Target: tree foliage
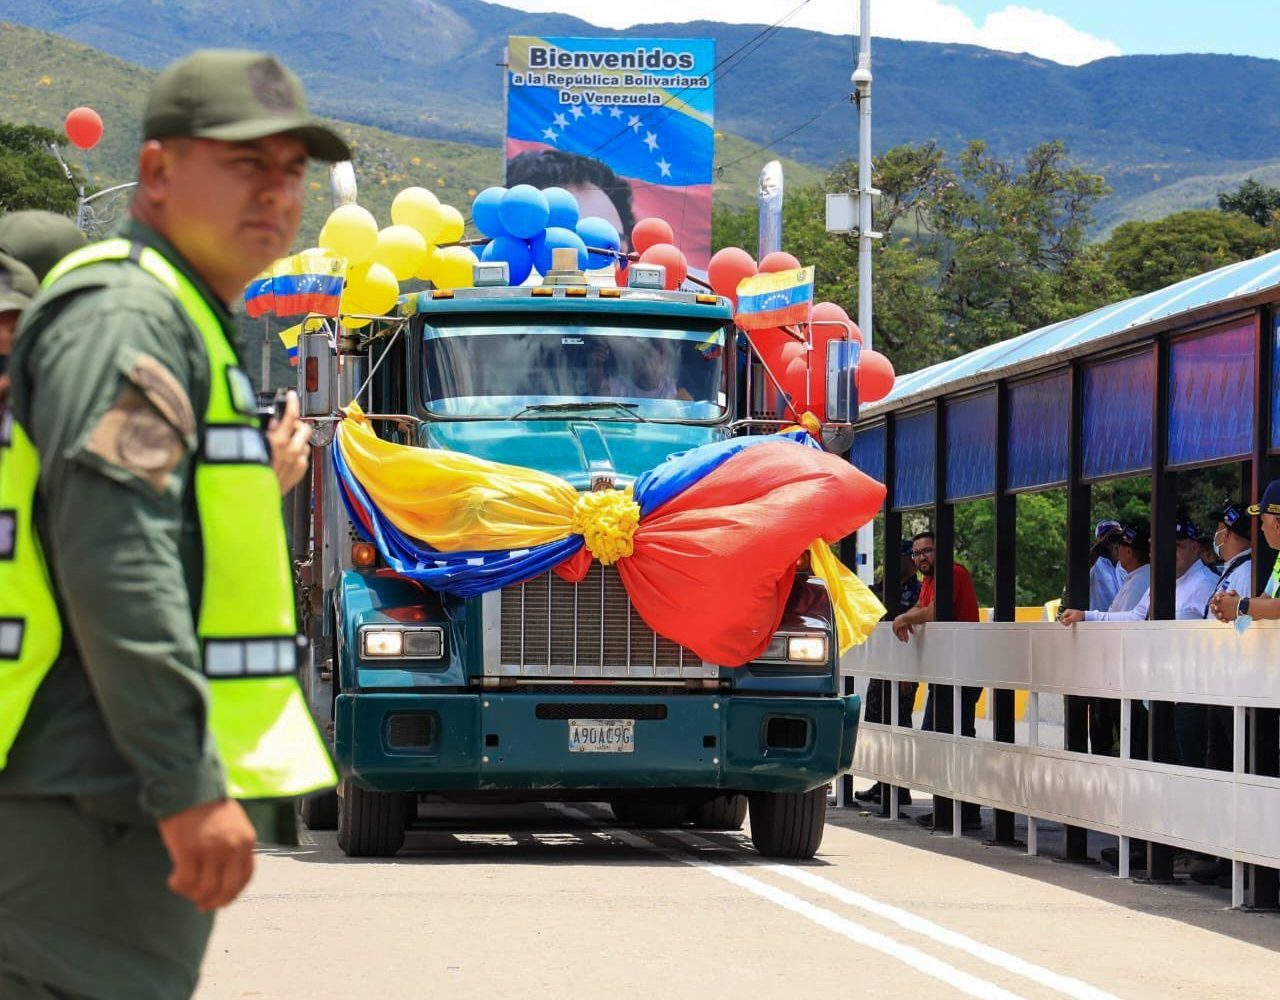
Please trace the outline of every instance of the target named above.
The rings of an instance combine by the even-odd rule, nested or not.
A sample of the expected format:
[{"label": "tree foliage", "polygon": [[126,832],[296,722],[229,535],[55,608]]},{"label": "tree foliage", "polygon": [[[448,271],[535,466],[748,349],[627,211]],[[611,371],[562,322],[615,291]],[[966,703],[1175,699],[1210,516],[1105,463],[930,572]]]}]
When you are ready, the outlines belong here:
[{"label": "tree foliage", "polygon": [[1264,185],[1250,176],[1233,192],[1219,193],[1217,201],[1218,207],[1222,212],[1230,212],[1242,214],[1261,226],[1272,226],[1276,220],[1276,213],[1280,211],[1280,188]]},{"label": "tree foliage", "polygon": [[1149,222],[1133,221],[1120,225],[1101,249],[1107,268],[1131,295],[1145,293],[1225,265],[1257,256],[1280,245],[1280,227],[1265,228],[1242,213],[1211,210],[1194,210],[1176,213],[1163,219]]},{"label": "tree foliage", "polygon": [[68,180],[61,166],[50,150],[50,144],[60,139],[53,131],[38,126],[0,121],[0,212],[28,209],[42,209],[73,216],[76,209],[76,187],[83,182],[77,173],[74,181]]}]

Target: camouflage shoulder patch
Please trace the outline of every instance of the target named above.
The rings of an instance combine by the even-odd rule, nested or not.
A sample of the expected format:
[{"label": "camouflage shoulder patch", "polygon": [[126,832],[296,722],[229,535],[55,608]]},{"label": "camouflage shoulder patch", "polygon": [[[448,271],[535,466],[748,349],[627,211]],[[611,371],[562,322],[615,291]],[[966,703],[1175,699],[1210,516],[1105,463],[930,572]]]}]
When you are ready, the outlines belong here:
[{"label": "camouflage shoulder patch", "polygon": [[165,365],[149,354],[141,353],[136,355],[126,376],[156,409],[190,445],[194,443],[196,424],[192,406],[185,388]]},{"label": "camouflage shoulder patch", "polygon": [[108,465],[144,482],[158,494],[167,490],[170,475],[187,453],[186,444],[176,428],[133,384],[126,384],[111,407],[102,416],[92,430],[84,446],[88,453],[96,456]]}]

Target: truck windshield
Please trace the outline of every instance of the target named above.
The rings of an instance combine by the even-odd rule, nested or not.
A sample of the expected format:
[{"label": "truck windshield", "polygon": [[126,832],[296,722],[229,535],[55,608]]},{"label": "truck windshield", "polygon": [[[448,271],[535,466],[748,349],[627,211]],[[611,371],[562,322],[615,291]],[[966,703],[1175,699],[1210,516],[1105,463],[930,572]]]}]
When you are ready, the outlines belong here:
[{"label": "truck windshield", "polygon": [[591,405],[594,420],[716,420],[727,410],[723,327],[708,324],[655,327],[652,320],[630,326],[612,320],[603,325],[599,314],[577,317],[557,317],[553,323],[504,317],[489,323],[470,315],[441,319],[423,330],[423,390],[427,411],[443,417],[562,418],[571,406],[538,409],[546,404],[614,402],[628,404],[611,410]]}]

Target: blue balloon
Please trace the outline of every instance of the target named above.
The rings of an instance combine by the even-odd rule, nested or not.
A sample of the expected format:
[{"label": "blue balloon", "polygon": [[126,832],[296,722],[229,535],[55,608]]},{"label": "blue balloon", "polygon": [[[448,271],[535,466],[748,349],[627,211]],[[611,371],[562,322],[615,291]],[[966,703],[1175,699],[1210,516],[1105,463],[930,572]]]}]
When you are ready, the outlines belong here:
[{"label": "blue balloon", "polygon": [[533,256],[529,244],[525,241],[509,236],[500,236],[493,239],[484,248],[481,254],[481,261],[504,261],[508,264],[510,285],[515,286],[522,284],[531,272],[533,265]]},{"label": "blue balloon", "polygon": [[578,235],[571,230],[558,227],[551,227],[546,230],[544,235],[531,241],[534,265],[544,277],[551,269],[554,249],[571,248],[577,251],[579,270],[585,270],[588,263],[588,253],[586,245]]},{"label": "blue balloon", "polygon": [[574,230],[578,223],[580,216],[580,208],[576,197],[564,188],[558,187],[545,188],[542,192],[547,201],[550,211],[547,227],[554,227]]},{"label": "blue balloon", "polygon": [[492,186],[480,192],[473,201],[471,212],[472,218],[477,228],[483,235],[493,238],[508,235],[499,217],[499,207],[508,190],[504,187]]},{"label": "blue balloon", "polygon": [[517,185],[507,191],[502,198],[498,208],[499,219],[507,234],[524,239],[531,239],[546,228],[550,213],[550,209],[544,194],[531,185]]},{"label": "blue balloon", "polygon": [[[618,251],[620,247],[620,236],[611,223],[601,217],[588,217],[581,220],[576,227],[577,234],[590,249]],[[591,252],[589,256],[589,268],[593,270],[613,266],[616,258],[611,255]]]}]

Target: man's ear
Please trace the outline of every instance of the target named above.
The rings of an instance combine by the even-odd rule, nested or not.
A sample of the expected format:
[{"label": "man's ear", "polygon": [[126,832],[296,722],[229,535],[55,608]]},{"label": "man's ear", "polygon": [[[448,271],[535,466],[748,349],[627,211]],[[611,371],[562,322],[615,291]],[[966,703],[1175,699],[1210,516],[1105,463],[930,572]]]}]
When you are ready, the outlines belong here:
[{"label": "man's ear", "polygon": [[149,140],[144,143],[139,152],[138,167],[138,184],[137,195],[152,208],[162,206],[167,200],[171,183],[171,151],[157,140]]}]

